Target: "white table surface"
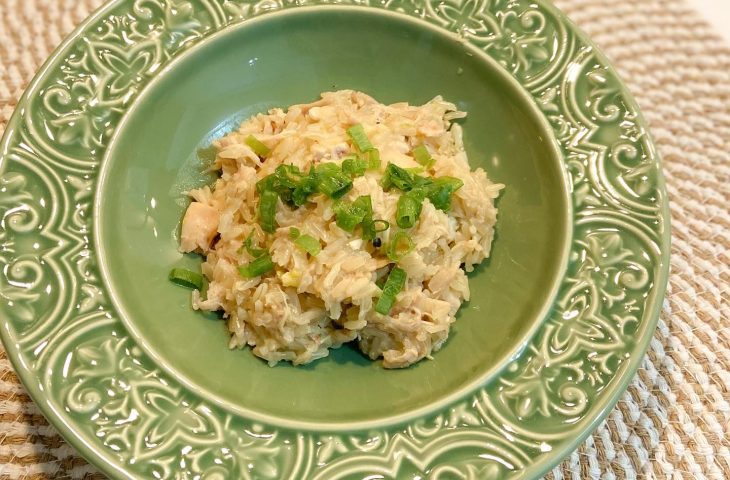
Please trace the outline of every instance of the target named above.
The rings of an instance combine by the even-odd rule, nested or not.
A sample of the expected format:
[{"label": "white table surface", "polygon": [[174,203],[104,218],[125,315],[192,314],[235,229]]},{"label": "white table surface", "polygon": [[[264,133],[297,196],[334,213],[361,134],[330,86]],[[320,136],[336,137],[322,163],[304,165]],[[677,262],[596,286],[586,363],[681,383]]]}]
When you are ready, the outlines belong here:
[{"label": "white table surface", "polygon": [[722,36],[730,42],[730,0],[689,0],[689,3],[695,7],[709,23],[711,23]]}]

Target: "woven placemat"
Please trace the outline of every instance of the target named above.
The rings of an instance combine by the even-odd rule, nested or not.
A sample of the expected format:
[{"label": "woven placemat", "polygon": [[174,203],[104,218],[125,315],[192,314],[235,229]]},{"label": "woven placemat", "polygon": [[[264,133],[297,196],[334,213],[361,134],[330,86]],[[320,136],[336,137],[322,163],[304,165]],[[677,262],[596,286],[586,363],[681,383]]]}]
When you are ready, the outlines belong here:
[{"label": "woven placemat", "polygon": [[[606,51],[635,95],[648,120],[663,160],[672,214],[672,273],[661,319],[643,367],[616,408],[588,440],[547,477],[556,479],[613,478],[730,479],[730,48],[681,0],[559,0],[555,1]],[[40,65],[67,34],[103,0],[0,0],[0,135],[4,129],[20,95]],[[0,479],[35,478],[104,478],[87,463],[48,424],[19,382],[4,352],[0,346]]]}]

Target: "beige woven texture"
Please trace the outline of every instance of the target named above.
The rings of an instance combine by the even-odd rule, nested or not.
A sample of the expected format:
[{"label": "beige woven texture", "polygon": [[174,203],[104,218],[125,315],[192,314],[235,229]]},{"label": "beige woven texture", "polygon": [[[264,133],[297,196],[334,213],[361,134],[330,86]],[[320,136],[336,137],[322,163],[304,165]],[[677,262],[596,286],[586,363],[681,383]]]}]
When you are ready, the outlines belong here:
[{"label": "beige woven texture", "polygon": [[[730,479],[730,47],[681,0],[557,0],[558,5],[605,50],[637,98],[650,125],[663,160],[672,214],[672,273],[661,319],[643,366],[617,407],[587,441],[548,476],[557,479],[665,478]],[[68,33],[97,6],[102,0],[0,0],[0,135],[4,129],[20,95],[41,64]],[[0,478],[104,478],[89,465],[50,427],[18,381],[5,353],[0,346]]]}]

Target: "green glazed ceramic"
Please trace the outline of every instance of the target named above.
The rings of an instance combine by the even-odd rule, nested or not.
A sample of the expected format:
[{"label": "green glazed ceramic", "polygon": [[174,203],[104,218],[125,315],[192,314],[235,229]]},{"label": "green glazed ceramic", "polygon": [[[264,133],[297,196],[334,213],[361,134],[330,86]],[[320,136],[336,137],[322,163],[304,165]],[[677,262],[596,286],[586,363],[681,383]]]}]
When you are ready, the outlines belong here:
[{"label": "green glazed ceramic", "polygon": [[[667,205],[657,155],[635,104],[601,53],[547,1],[462,1],[400,0],[376,3],[300,1],[140,0],[111,2],[85,22],[48,61],[24,95],[2,142],[0,175],[2,339],[32,398],[70,443],[113,478],[327,479],[353,478],[532,478],[541,476],[581,442],[613,406],[638,367],[655,325],[667,278],[669,242]],[[315,100],[321,92],[345,88],[362,90],[384,103],[407,101],[416,105],[440,94],[470,114],[463,123],[466,147],[473,167],[482,166],[493,180],[505,184],[492,256],[470,276],[472,300],[463,306],[448,341],[433,359],[403,370],[388,371],[346,346],[303,368],[282,364],[272,368],[246,350],[228,350],[226,329],[218,316],[192,311],[188,292],[165,280],[171,266],[198,266],[200,257],[177,253],[179,223],[188,201],[183,192],[212,181],[201,172],[213,154],[210,144],[253,113]]]}]

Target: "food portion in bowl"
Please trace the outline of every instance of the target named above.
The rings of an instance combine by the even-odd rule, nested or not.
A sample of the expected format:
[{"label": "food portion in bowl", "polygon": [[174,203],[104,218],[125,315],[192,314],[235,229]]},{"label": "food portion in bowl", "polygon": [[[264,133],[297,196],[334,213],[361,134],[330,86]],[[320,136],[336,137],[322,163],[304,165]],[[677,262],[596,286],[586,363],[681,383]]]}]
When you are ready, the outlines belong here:
[{"label": "food portion in bowl", "polygon": [[[274,365],[283,359],[299,366],[328,355],[328,350],[356,340],[361,351],[387,368],[406,367],[428,356],[444,344],[461,303],[470,297],[467,273],[489,256],[497,215],[494,202],[503,186],[490,182],[483,169],[470,170],[459,124],[452,122],[466,115],[440,96],[419,107],[401,103],[383,105],[362,92],[344,90],[321,94],[321,100],[252,116],[235,131],[214,143],[218,153],[212,168],[221,174],[214,184],[189,192],[193,200],[183,218],[179,248],[184,252],[198,252],[206,257],[201,269],[209,285],[193,292],[193,308],[209,311],[223,310],[230,336],[230,348],[250,346],[254,354]],[[202,279],[187,271],[172,271],[171,278],[200,287]]]}]

